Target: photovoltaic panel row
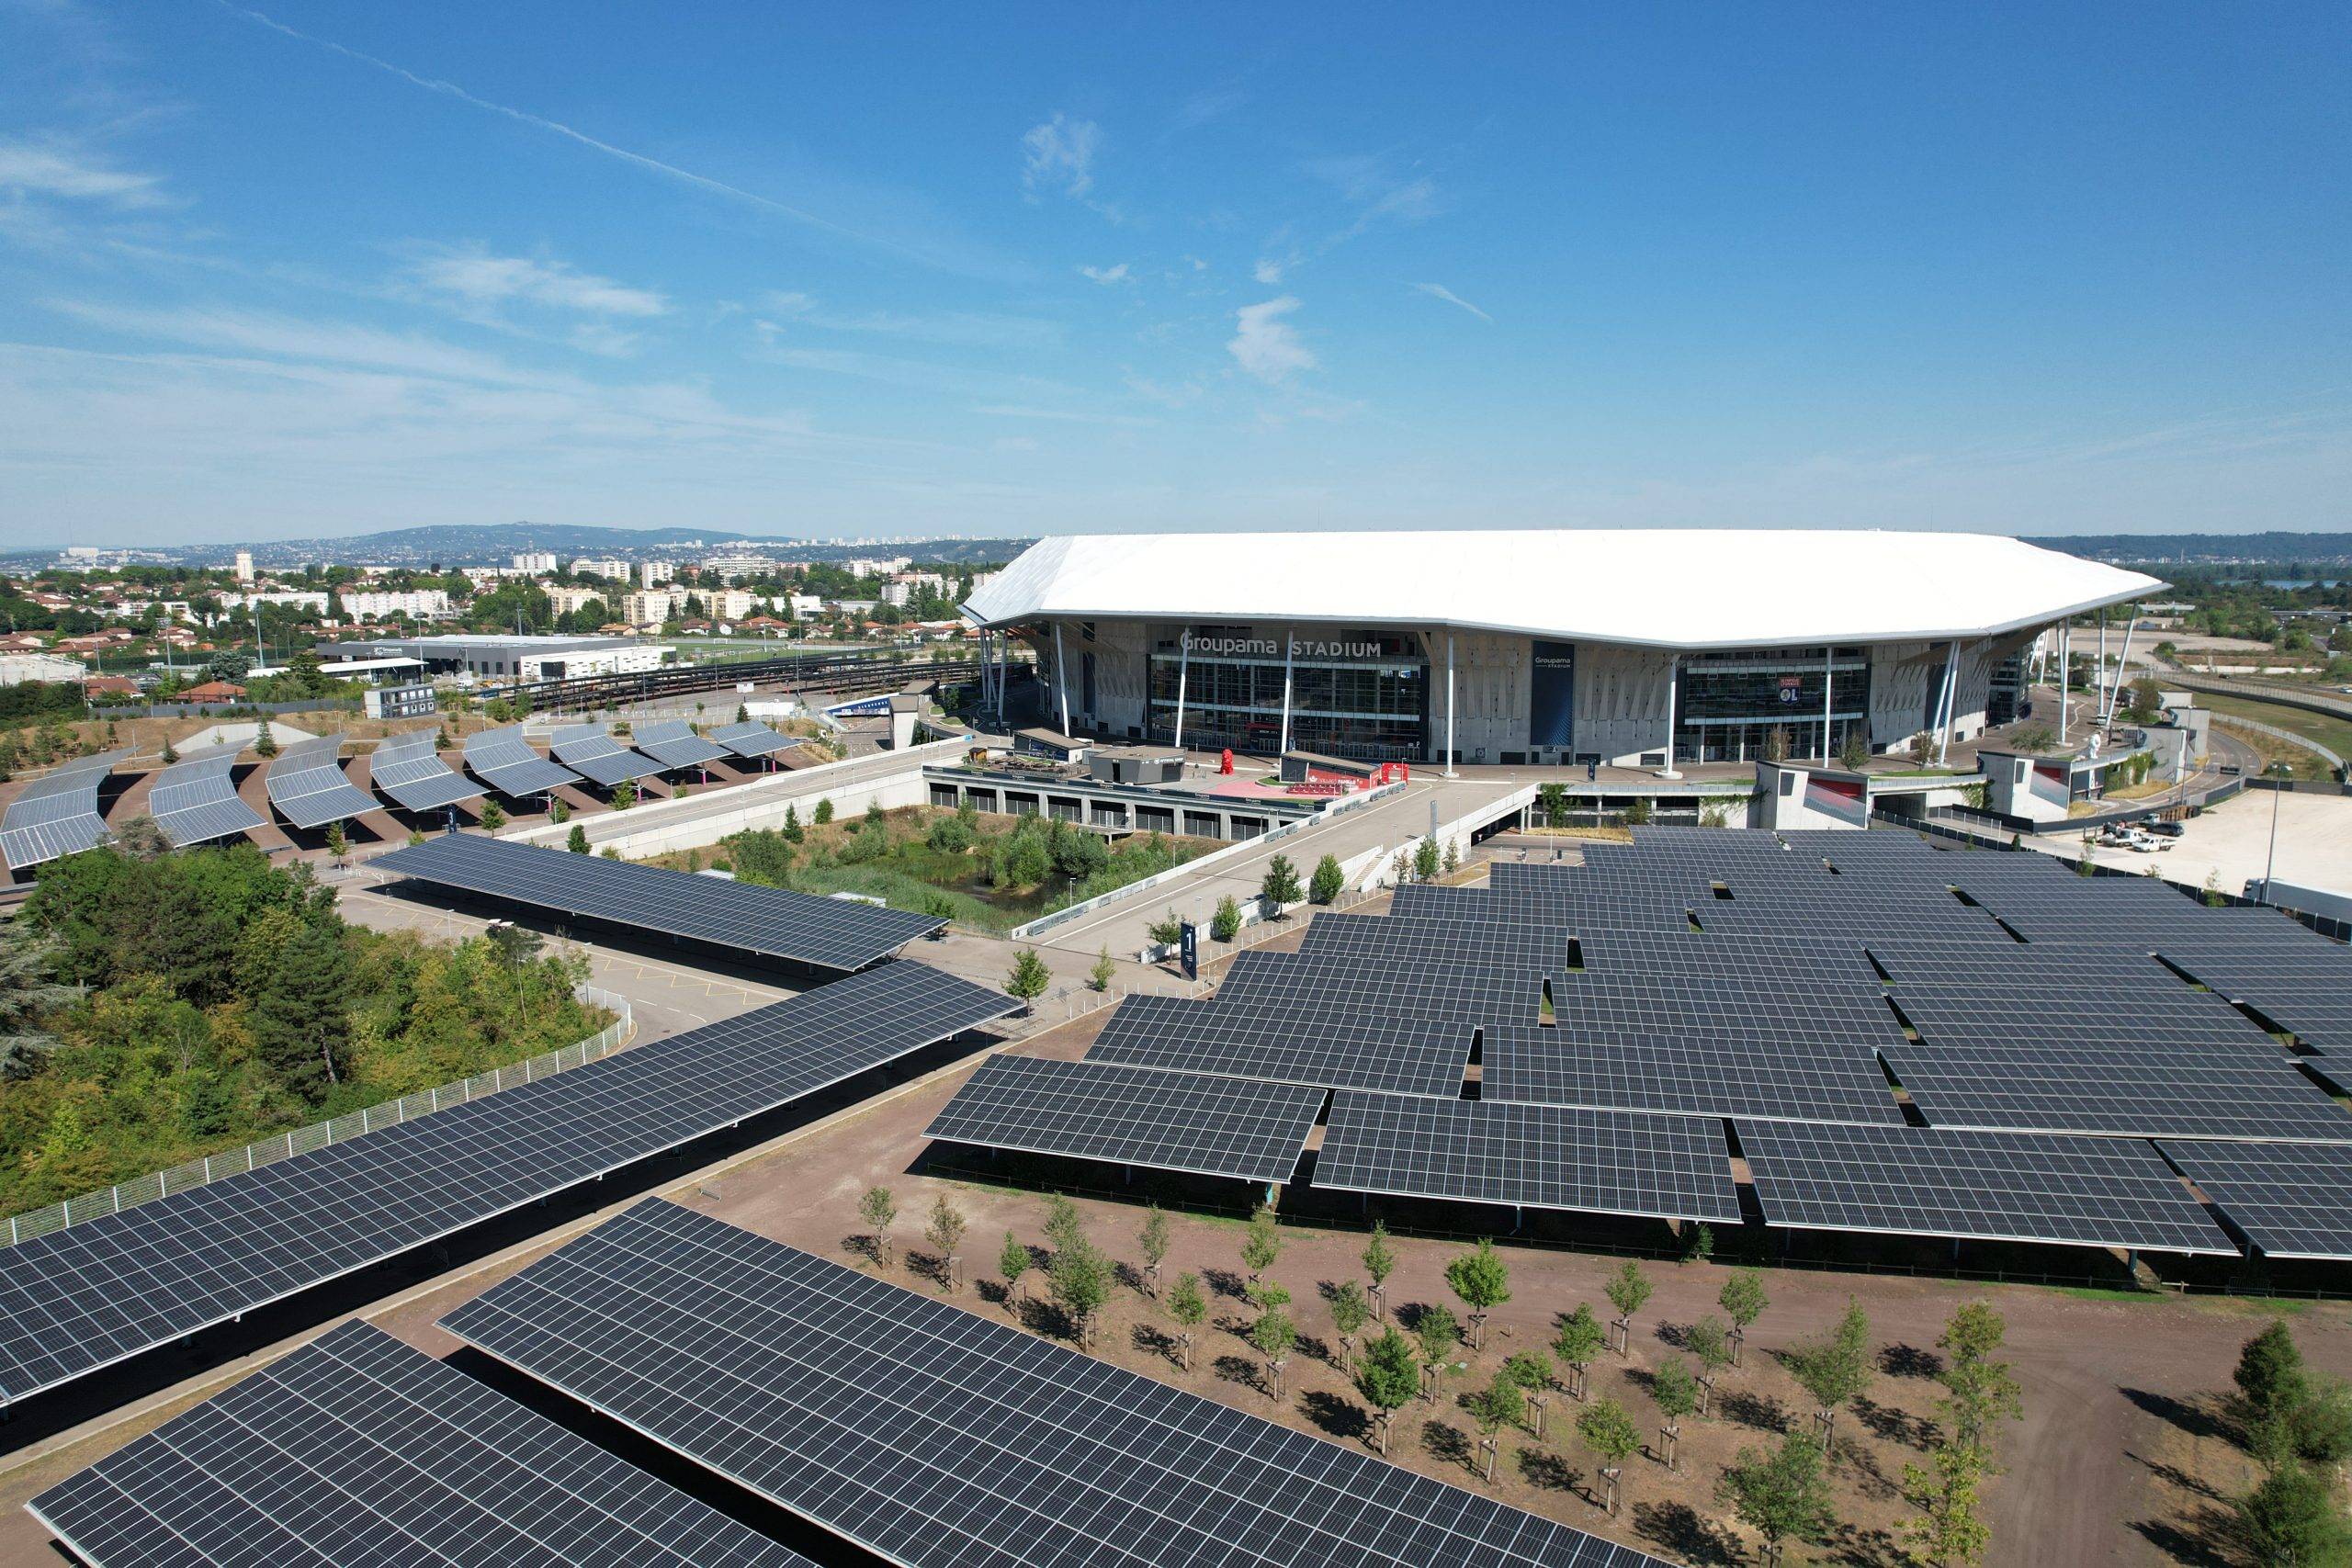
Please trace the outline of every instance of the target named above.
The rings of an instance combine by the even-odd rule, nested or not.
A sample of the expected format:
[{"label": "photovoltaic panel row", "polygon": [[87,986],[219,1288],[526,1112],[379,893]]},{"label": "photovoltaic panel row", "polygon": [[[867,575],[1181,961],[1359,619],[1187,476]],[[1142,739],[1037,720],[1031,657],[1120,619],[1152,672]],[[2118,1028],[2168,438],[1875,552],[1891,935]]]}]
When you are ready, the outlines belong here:
[{"label": "photovoltaic panel row", "polygon": [[710,738],[734,756],[746,759],[754,759],[789,749],[798,743],[796,738],[784,735],[766,725],[754,721],[744,721],[713,730]]},{"label": "photovoltaic panel row", "polygon": [[24,869],[103,844],[110,836],[99,811],[100,789],[115,763],[130,754],[129,748],[65,761],[29,784],[0,818],[0,852],[11,870]]},{"label": "photovoltaic panel row", "polygon": [[1342,1089],[1336,1094],[1312,1180],[1317,1188],[1592,1213],[1738,1223],[1740,1212],[1719,1120],[1482,1100],[1448,1101]]},{"label": "photovoltaic panel row", "polygon": [[435,1564],[447,1568],[559,1568],[571,1564],[667,1568],[786,1568],[808,1561],[487,1386],[371,1326],[354,1321],[300,1348],[38,1496],[26,1506],[38,1521],[93,1568],[202,1563],[223,1568],[327,1568],[331,1565]]},{"label": "photovoltaic panel row", "polygon": [[1578,948],[1585,970],[1607,974],[1639,975],[1662,972],[1680,976],[1717,975],[1757,977],[1771,983],[1818,976],[1853,986],[1875,985],[1878,979],[1860,943],[1852,938],[1796,932],[1726,936],[1686,931],[1671,933],[1600,931],[1579,936]]},{"label": "photovoltaic panel row", "polygon": [[659,775],[663,771],[662,764],[625,746],[596,723],[561,727],[550,732],[550,750],[558,761],[594,783],[608,788],[634,780]]},{"label": "photovoltaic panel row", "polygon": [[996,1055],[984,1062],[927,1127],[925,1136],[987,1147],[1040,1153],[1268,1183],[1288,1182],[1321,1109],[1325,1090],[1313,1087],[1078,1061]]},{"label": "photovoltaic panel row", "polygon": [[2143,951],[2102,942],[2019,943],[2012,941],[1993,949],[1973,942],[1920,942],[1884,938],[1869,941],[1867,949],[1894,985],[1992,984],[2005,978],[2037,990],[2094,990],[2111,984],[2139,988],[2153,976],[2159,986],[2180,989],[2180,982]]},{"label": "photovoltaic panel row", "polygon": [[2256,1248],[2268,1257],[2352,1260],[2352,1148],[2336,1145],[2215,1142],[2164,1143],[2157,1146]]},{"label": "photovoltaic panel row", "polygon": [[1014,1010],[1010,998],[919,964],[896,962],[716,1024],[649,1043],[564,1073],[0,1249],[0,1404],[17,1400],[794,1100]]},{"label": "photovoltaic panel row", "polygon": [[1517,926],[1497,927],[1484,923],[1430,920],[1408,922],[1381,917],[1321,914],[1313,917],[1298,951],[1311,954],[1340,954],[1418,965],[1435,964],[1465,964],[1485,968],[1514,966],[1541,973],[1566,964],[1570,941],[1565,932]]},{"label": "photovoltaic panel row", "polygon": [[579,782],[580,775],[541,756],[528,742],[520,727],[480,732],[466,739],[463,750],[467,770],[495,790],[510,797],[523,797]]},{"label": "photovoltaic panel row", "polygon": [[2158,950],[2167,964],[2231,1001],[2245,1005],[2324,1055],[2352,1052],[2352,961],[2343,949],[2312,933],[2308,942],[2279,944],[2243,939],[2163,941]]},{"label": "photovoltaic panel row", "polygon": [[1332,958],[1248,952],[1234,960],[1218,989],[1219,1003],[1288,1011],[1320,1010],[1338,1012],[1374,1000],[1391,1016],[1441,1022],[1539,1023],[1543,979],[1531,974],[1458,970],[1407,975],[1381,963],[1351,965]]},{"label": "photovoltaic panel row", "polygon": [[1089,1061],[1328,1087],[1350,1087],[1452,1097],[1460,1095],[1474,1032],[1471,1025],[1385,1018],[1367,1007],[1355,1012],[1283,1012],[1186,998],[1140,994],[1128,997],[1114,1007],[1086,1055]]},{"label": "photovoltaic panel row", "polygon": [[1012,1327],[664,1202],[648,1200],[444,1317],[449,1331],[759,1494],[906,1568],[1129,1562],[1143,1568],[1214,1563],[1282,1563],[1301,1567],[1649,1568],[1655,1560],[1101,1361]]},{"label": "photovoltaic panel row", "polygon": [[1803,977],[1658,971],[1632,975],[1589,970],[1553,976],[1551,995],[1558,1030],[1572,1036],[1648,1034],[1662,1040],[1688,1032],[1738,1032],[1757,1041],[1799,1043],[1824,1042],[1885,1048],[1905,1040],[1877,984],[1820,977],[1808,983]]},{"label": "photovoltaic panel row", "polygon": [[1873,1052],[1846,1043],[1772,1044],[1734,1032],[1603,1041],[1575,1036],[1561,1029],[1487,1029],[1481,1039],[1483,1100],[1713,1116],[1765,1116],[1794,1120],[1900,1124],[1902,1113]]},{"label": "photovoltaic panel row", "polygon": [[2198,1254],[2233,1254],[2238,1250],[2146,1143],[2134,1140],[1789,1123],[1743,1120],[1734,1123],[1768,1224],[1783,1226],[1962,1238],[2119,1247]]},{"label": "photovoltaic panel row", "polygon": [[635,748],[670,769],[695,767],[728,757],[727,749],[695,733],[691,724],[684,720],[650,720],[634,725],[631,737]]},{"label": "photovoltaic panel row", "polygon": [[371,783],[404,809],[421,812],[439,810],[465,800],[477,797],[483,792],[441,761],[435,744],[438,738],[435,730],[421,730],[386,739],[370,758]]},{"label": "photovoltaic panel row", "polygon": [[1802,931],[1845,934],[1865,943],[1873,940],[1971,942],[1996,950],[2018,944],[1986,915],[1954,902],[1950,913],[1920,911],[1865,911],[1839,903],[1775,904],[1752,901],[1716,901],[1694,908],[1693,914],[1703,931],[1716,935],[1770,935]]},{"label": "photovoltaic panel row", "polygon": [[2177,1051],[2141,1053],[2089,1047],[2004,1050],[1905,1043],[1884,1052],[1904,1089],[1930,1125],[1983,1130],[2094,1134],[2138,1137],[2207,1137],[2352,1143],[2352,1115],[2279,1057],[2274,1063],[2250,1062],[2233,1054]]},{"label": "photovoltaic panel row", "polygon": [[287,746],[269,766],[265,783],[271,805],[299,827],[311,830],[377,809],[374,798],[350,783],[339,763],[344,737],[334,733]]},{"label": "photovoltaic panel row", "polygon": [[474,834],[443,834],[376,858],[372,868],[576,916],[600,919],[809,964],[842,969],[859,969],[944,926],[945,919],[628,863]]},{"label": "photovoltaic panel row", "polygon": [[2281,1053],[2274,1040],[2218,995],[2188,987],[2150,960],[2130,982],[2110,973],[2091,986],[2070,978],[2054,982],[2018,976],[2005,982],[1989,976],[1951,976],[1941,982],[1898,981],[1892,989],[1894,1003],[1925,1041],[1936,1045],[2000,1048],[2104,1044],[2143,1052],[2166,1050],[2249,1054],[2260,1060],[2276,1060]]},{"label": "photovoltaic panel row", "polygon": [[266,825],[266,819],[239,798],[232,775],[239,749],[229,746],[209,753],[187,757],[160,773],[150,793],[147,810],[166,840],[177,848],[243,833]]}]

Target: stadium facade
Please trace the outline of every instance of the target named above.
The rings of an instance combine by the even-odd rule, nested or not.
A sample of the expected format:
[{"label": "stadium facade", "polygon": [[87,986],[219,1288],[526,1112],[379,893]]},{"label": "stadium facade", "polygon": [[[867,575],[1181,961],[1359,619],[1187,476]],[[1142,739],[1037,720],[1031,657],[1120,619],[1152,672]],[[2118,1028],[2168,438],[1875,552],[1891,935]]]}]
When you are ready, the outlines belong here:
[{"label": "stadium facade", "polygon": [[1295,750],[1365,759],[1532,764],[1649,766],[1754,760],[1783,743],[1790,757],[1837,755],[1853,736],[1884,752],[1926,729],[1960,741],[2014,715],[2041,633],[2072,617],[2146,597],[2158,580],[1999,536],[1968,534],[1761,530],[1564,530],[1555,531],[1200,533],[1056,536],[1033,547],[964,606],[970,622],[1033,647],[1049,718],[1078,737],[1257,752]]}]

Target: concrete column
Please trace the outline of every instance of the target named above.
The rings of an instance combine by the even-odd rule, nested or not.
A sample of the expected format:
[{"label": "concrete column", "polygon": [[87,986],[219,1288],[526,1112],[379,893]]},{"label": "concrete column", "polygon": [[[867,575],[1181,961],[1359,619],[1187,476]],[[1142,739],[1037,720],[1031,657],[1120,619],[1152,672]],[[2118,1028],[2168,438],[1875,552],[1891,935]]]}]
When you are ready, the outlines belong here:
[{"label": "concrete column", "polygon": [[1823,761],[1826,765],[1832,760],[1834,753],[1832,736],[1834,721],[1834,643],[1825,650],[1825,693]]},{"label": "concrete column", "polygon": [[1679,673],[1679,654],[1669,656],[1665,751],[1666,764],[1657,776],[1673,780],[1681,776],[1676,768],[1673,755],[1676,722],[1677,691]]},{"label": "concrete column", "polygon": [[2057,683],[2061,700],[2061,709],[2058,742],[2062,748],[2067,743],[2068,737],[2070,706],[2068,690],[2068,671],[2070,660],[2071,623],[2061,626],[2059,632],[2058,660],[2059,672]]},{"label": "concrete column", "polygon": [[1057,620],[1054,626],[1057,671],[1056,682],[1058,694],[1062,733],[1066,738],[1071,735],[1066,662],[1061,622]]},{"label": "concrete column", "polygon": [[1443,776],[1450,778],[1456,777],[1453,760],[1456,748],[1455,651],[1455,636],[1450,629],[1447,643],[1446,691],[1447,728]]},{"label": "concrete column", "polygon": [[1960,645],[1957,638],[1948,644],[1948,656],[1942,693],[1941,725],[1938,747],[1938,765],[1945,762],[1955,716],[1957,687],[1957,660]]},{"label": "concrete column", "polygon": [[1295,638],[1294,627],[1285,626],[1285,654],[1283,705],[1278,749],[1279,752],[1287,752],[1290,748],[1290,727],[1293,695],[1293,679]]}]

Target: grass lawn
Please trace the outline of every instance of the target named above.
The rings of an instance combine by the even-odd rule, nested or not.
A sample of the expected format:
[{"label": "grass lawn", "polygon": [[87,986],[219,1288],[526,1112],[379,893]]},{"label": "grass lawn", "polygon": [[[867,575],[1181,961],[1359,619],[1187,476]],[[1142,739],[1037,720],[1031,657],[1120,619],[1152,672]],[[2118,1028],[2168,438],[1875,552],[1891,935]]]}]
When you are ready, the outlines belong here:
[{"label": "grass lawn", "polygon": [[[2220,716],[2245,718],[2306,737],[2343,757],[2352,758],[2352,720],[2240,696],[2199,693],[2196,699]],[[2284,759],[2293,765],[2297,778],[2325,779],[2331,775],[2327,764],[2315,753],[2285,746],[2272,738],[2233,728],[2231,733],[2256,747],[2268,761]]]}]

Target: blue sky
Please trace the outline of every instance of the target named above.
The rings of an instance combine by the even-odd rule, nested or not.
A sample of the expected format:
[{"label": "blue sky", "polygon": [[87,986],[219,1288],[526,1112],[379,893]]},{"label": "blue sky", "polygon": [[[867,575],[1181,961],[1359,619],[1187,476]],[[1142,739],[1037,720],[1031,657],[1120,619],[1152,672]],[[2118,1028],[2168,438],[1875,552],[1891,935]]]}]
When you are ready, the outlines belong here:
[{"label": "blue sky", "polygon": [[517,519],[824,536],[1243,526],[1797,525],[2149,532],[2352,527],[2349,17],[2342,6],[1173,7],[228,4],[0,0],[0,536],[28,543],[227,540]]}]

